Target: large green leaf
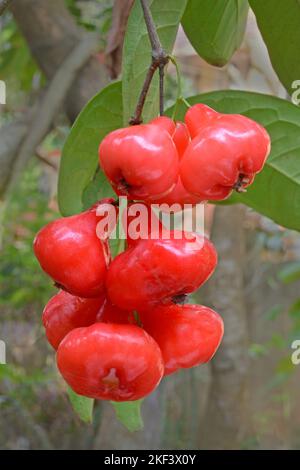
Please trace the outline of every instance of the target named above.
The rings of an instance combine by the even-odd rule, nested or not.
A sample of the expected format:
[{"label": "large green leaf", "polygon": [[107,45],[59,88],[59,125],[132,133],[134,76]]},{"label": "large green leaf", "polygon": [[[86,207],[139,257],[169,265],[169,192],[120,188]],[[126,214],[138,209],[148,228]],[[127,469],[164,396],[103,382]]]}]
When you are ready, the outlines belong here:
[{"label": "large green leaf", "polygon": [[83,422],[88,423],[92,423],[93,419],[93,413],[94,401],[93,399],[76,394],[72,389],[68,387],[67,391],[69,396],[70,401],[74,410],[78,416]]},{"label": "large green leaf", "polygon": [[[98,146],[105,135],[111,131],[122,126],[122,106],[121,83],[115,82],[106,87],[89,102],[82,111],[75,122],[64,146],[60,169],[58,188],[58,199],[60,211],[64,215],[71,215],[79,212],[83,210],[87,203],[87,199],[92,204],[96,199],[94,201],[88,186],[92,185],[95,191],[95,198],[98,197],[95,185],[95,174],[98,167]],[[99,181],[99,195],[106,196],[106,192],[101,190],[101,185],[105,183],[99,174],[96,183]]]},{"label": "large green leaf", "polygon": [[280,80],[290,94],[293,92],[292,82],[300,79],[300,64],[299,55],[300,33],[300,0],[287,0],[283,1],[273,0],[249,0],[251,7],[255,13],[258,25],[268,49],[272,64]]},{"label": "large green leaf", "polygon": [[[272,219],[276,222],[288,228],[300,230],[300,108],[282,99],[267,95],[247,92],[230,90],[231,91],[220,91],[194,96],[187,99],[192,104],[202,102],[214,108],[220,112],[244,114],[262,124],[270,134],[272,141],[272,149],[263,171],[255,177],[255,182],[248,188],[246,193],[240,194],[235,193],[227,202],[241,202]],[[183,119],[186,108],[183,102],[179,104],[177,118]],[[172,114],[172,109],[167,112]]]},{"label": "large green leaf", "polygon": [[183,27],[188,38],[198,54],[205,60],[212,65],[221,66],[225,65],[230,59],[235,50],[240,46],[245,30],[249,5],[247,0],[215,0],[212,5],[212,0],[188,0],[188,4],[182,20]]},{"label": "large green leaf", "polygon": [[[123,51],[123,68],[122,72],[123,90],[124,124],[126,126],[134,112],[151,59],[151,49],[140,1],[136,1],[132,9],[129,19],[126,32]],[[153,17],[160,39],[165,50],[169,53],[171,53],[176,36],[177,30],[186,6],[187,0],[149,0],[149,3]],[[156,75],[153,81],[146,102],[143,112],[144,123],[158,114],[158,80]]]}]

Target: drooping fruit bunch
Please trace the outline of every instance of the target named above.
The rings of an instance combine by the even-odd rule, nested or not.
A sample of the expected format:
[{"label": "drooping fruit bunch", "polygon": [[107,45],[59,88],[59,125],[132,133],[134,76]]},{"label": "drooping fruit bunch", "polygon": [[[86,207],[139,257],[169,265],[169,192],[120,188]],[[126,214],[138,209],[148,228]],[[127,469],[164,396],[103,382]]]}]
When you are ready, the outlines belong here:
[{"label": "drooping fruit bunch", "polygon": [[[149,222],[137,235],[126,226],[126,249],[111,260],[108,238],[96,229],[103,218],[98,209],[105,205],[116,205],[116,201],[105,199],[81,214],[56,220],[43,228],[37,235],[34,242],[34,252],[42,268],[53,280],[60,290],[47,304],[43,313],[43,322],[49,342],[57,352],[57,365],[64,379],[75,392],[92,398],[117,401],[137,400],[151,393],[157,386],[163,377],[183,368],[193,367],[209,361],[215,353],[223,337],[223,322],[219,314],[206,306],[181,303],[211,277],[217,263],[217,255],[213,244],[205,237],[199,234],[167,229],[157,220],[156,231]],[[270,148],[270,137],[259,124],[243,116],[221,114],[200,103],[187,110],[184,124],[161,115],[148,124],[119,129],[107,135],[99,147],[100,165],[118,196],[126,196],[131,200],[126,213],[127,222],[134,226],[137,220],[133,201],[137,201],[148,217],[153,216],[151,204],[177,205],[194,204],[208,200],[219,200],[228,197],[233,190],[243,191],[262,169]],[[124,215],[118,214],[122,224]]]},{"label": "drooping fruit bunch", "polygon": [[255,175],[261,171],[263,167],[270,150],[270,138],[265,129],[253,120],[241,115],[219,113],[204,104],[198,104],[189,108],[185,116],[185,122],[175,122],[164,116],[156,118],[148,124],[137,125],[114,131],[107,135],[99,146],[100,165],[118,195],[125,195],[130,199],[151,202],[186,204],[193,204],[208,200],[221,200],[227,198],[233,190],[242,191],[253,182]]}]

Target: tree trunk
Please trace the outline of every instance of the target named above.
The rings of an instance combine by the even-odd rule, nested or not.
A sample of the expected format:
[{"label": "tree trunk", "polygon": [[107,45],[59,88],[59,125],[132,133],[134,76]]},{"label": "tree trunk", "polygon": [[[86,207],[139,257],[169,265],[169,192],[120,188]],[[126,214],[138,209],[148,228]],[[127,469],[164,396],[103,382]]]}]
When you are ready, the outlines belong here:
[{"label": "tree trunk", "polygon": [[246,307],[244,294],[243,263],[245,256],[245,239],[243,227],[244,208],[237,206],[217,207],[213,228],[212,238],[217,248],[219,260],[216,271],[205,289],[205,303],[212,307],[222,315],[225,327],[225,334],[219,350],[211,363],[212,371],[212,377],[210,393],[199,442],[200,447],[208,449],[212,448],[217,449],[223,448],[230,449],[240,448],[246,438],[246,431],[251,432],[247,407],[246,384],[248,363],[247,356],[247,347],[248,341]]},{"label": "tree trunk", "polygon": [[[37,63],[48,79],[52,78],[58,68],[82,38],[84,34],[90,34],[76,25],[74,19],[65,6],[64,0],[14,0],[11,6],[11,10],[20,28]],[[66,108],[69,118],[73,121],[86,103],[94,94],[107,84],[108,80],[108,73],[106,68],[95,55],[91,57],[76,78],[73,85],[70,89],[66,102]]]}]

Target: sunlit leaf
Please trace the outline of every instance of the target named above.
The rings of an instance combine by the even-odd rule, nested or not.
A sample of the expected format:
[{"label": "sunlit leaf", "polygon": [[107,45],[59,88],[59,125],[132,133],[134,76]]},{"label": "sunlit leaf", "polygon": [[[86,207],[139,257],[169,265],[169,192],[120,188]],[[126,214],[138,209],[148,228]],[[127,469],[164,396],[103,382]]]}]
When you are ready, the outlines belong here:
[{"label": "sunlit leaf", "polygon": [[187,36],[197,53],[205,60],[212,65],[221,66],[225,65],[230,59],[232,55],[240,45],[244,35],[246,25],[249,6],[247,0],[215,0],[212,7],[212,0],[189,0],[182,22],[183,27]]}]

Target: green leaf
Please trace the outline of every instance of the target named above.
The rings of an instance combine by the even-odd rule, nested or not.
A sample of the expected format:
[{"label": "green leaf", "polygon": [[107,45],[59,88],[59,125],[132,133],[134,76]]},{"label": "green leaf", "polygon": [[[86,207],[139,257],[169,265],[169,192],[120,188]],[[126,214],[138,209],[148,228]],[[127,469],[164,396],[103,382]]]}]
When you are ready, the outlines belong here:
[{"label": "green leaf", "polygon": [[131,432],[135,432],[143,429],[143,421],[141,415],[141,408],[142,400],[135,400],[137,401],[123,402],[111,402],[115,410],[117,419]]},{"label": "green leaf", "polygon": [[[272,96],[255,93],[231,90],[220,91],[193,96],[187,100],[190,104],[205,103],[220,112],[243,114],[262,124],[270,134],[272,141],[271,153],[262,172],[256,176],[254,183],[242,194],[234,193],[227,203],[243,203],[264,215],[272,219],[279,224],[291,229],[300,230],[300,169],[299,165],[300,157],[300,108],[285,100]],[[183,102],[179,102],[177,117],[182,120],[187,109]],[[172,114],[173,108],[168,111],[168,115]]]},{"label": "green leaf", "polygon": [[249,0],[250,5],[256,16],[257,23],[268,50],[273,67],[282,83],[290,94],[293,92],[292,82],[300,79],[300,66],[299,55],[300,33],[300,0],[287,0],[283,1],[273,0]]},{"label": "green leaf", "polygon": [[68,395],[73,408],[76,413],[83,422],[88,423],[92,423],[93,419],[93,411],[94,401],[93,399],[76,394],[72,389],[68,387],[67,392],[68,390]]},{"label": "green leaf", "polygon": [[[58,188],[58,200],[61,213],[66,216],[81,212],[87,203],[87,200],[92,203],[97,201],[98,191],[92,192],[99,180],[95,180],[95,174],[98,167],[98,148],[101,141],[109,132],[122,126],[122,106],[121,83],[116,82],[111,84],[98,93],[83,109],[74,124],[64,146],[60,169]],[[102,197],[107,195],[105,191],[99,188],[99,193]],[[100,179],[99,184],[104,184],[104,179]]]},{"label": "green leaf", "polygon": [[286,284],[293,282],[294,282],[300,279],[300,262],[298,261],[290,263],[283,268],[278,274],[279,279]]},{"label": "green leaf", "polygon": [[92,206],[96,202],[104,198],[111,197],[115,198],[116,195],[102,170],[99,167],[96,172],[93,178],[88,185],[84,190],[82,196],[83,209],[85,210]]},{"label": "green leaf", "polygon": [[[127,124],[134,112],[145,77],[151,61],[151,49],[140,1],[136,1],[133,7],[129,18],[124,42],[122,75],[123,89],[124,126]],[[149,3],[155,24],[162,44],[167,53],[171,53],[179,25],[188,0],[149,0]],[[143,113],[144,123],[157,115],[159,107],[158,98],[158,79],[156,74],[151,85],[150,92],[147,97]]]},{"label": "green leaf", "polygon": [[187,36],[197,53],[205,60],[209,63],[216,66],[223,66],[228,62],[235,51],[241,44],[245,31],[249,6],[247,0],[214,0],[213,7],[211,0],[189,0],[187,7],[182,20],[182,25]]}]

